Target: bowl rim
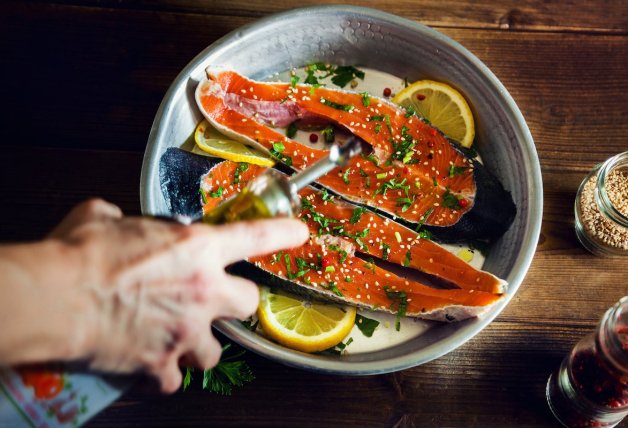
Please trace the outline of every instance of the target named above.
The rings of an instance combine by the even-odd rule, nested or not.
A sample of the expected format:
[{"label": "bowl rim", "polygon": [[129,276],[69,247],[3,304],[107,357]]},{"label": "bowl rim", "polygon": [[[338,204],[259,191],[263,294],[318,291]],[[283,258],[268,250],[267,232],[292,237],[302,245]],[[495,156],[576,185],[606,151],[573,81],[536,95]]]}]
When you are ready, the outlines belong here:
[{"label": "bowl rim", "polygon": [[492,322],[502,311],[516,293],[528,270],[533,258],[540,233],[543,207],[543,190],[540,164],[532,136],[522,114],[511,95],[490,69],[473,54],[459,43],[447,36],[423,24],[372,8],[341,5],[326,5],[298,8],[270,15],[233,30],[207,47],[186,65],[171,84],[160,105],[152,125],[143,160],[140,182],[140,201],[143,215],[151,213],[150,193],[154,187],[152,181],[158,174],[158,163],[154,162],[158,142],[164,138],[164,128],[159,126],[172,114],[172,104],[181,87],[185,85],[193,70],[203,63],[210,54],[214,54],[270,26],[277,25],[288,18],[295,19],[308,15],[358,15],[375,21],[401,27],[436,40],[454,51],[475,67],[486,85],[492,88],[507,108],[504,112],[513,127],[522,152],[523,164],[530,182],[527,194],[529,208],[524,237],[519,253],[516,257],[510,274],[509,291],[492,309],[481,318],[470,320],[465,328],[459,330],[445,339],[421,349],[420,359],[414,352],[373,361],[348,361],[341,358],[329,359],[288,349],[244,328],[239,322],[222,320],[215,323],[214,327],[233,341],[262,356],[293,367],[331,374],[354,375],[370,375],[397,371],[424,364],[456,349],[472,338]]}]

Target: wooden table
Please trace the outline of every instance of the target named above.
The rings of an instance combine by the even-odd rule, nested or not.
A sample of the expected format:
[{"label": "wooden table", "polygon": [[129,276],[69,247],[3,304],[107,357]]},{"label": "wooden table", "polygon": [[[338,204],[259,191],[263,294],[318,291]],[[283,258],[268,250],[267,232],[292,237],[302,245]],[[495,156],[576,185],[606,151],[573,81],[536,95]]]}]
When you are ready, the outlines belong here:
[{"label": "wooden table", "polygon": [[[90,426],[316,426],[555,426],[543,396],[546,379],[575,341],[591,331],[606,308],[628,292],[628,261],[596,258],[581,248],[574,234],[573,201],[577,186],[593,165],[628,148],[628,11],[623,0],[554,3],[535,1],[395,1],[371,0],[364,3],[432,26],[465,45],[492,69],[516,100],[531,130],[541,161],[545,195],[542,231],[535,259],[519,292],[502,314],[484,331],[454,352],[420,367],[385,375],[353,378],[321,375],[289,368],[250,354],[247,358],[258,379],[227,397],[212,395],[196,385],[184,393],[164,397],[137,386],[94,419]],[[127,0],[61,0],[26,2],[4,2],[0,8],[0,70],[4,77],[0,92],[2,105],[0,189],[0,241],[39,239],[77,202],[98,195],[120,205],[129,214],[139,214],[139,181],[141,161],[153,117],[170,82],[197,53],[224,34],[269,13],[321,2],[277,0],[256,1],[166,0],[143,2]]]}]

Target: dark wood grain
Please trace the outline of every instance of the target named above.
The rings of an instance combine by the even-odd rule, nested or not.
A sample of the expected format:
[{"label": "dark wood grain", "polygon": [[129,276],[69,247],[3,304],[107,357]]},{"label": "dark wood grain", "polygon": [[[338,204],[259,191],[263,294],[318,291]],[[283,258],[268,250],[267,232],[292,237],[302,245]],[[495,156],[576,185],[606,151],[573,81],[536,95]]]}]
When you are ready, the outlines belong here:
[{"label": "dark wood grain", "polygon": [[[376,8],[386,12],[395,14],[433,26],[444,27],[540,31],[582,31],[606,33],[626,33],[628,29],[628,15],[623,1],[619,0],[606,1],[602,4],[582,0],[570,2],[551,2],[535,0],[518,1],[512,0],[483,1],[445,0],[436,2],[427,0],[399,0],[392,2],[385,2],[378,0],[350,0],[342,2],[344,4]],[[58,0],[57,3],[84,5],[96,5],[116,8],[143,9],[230,16],[260,17],[270,13],[280,12],[298,7],[321,5],[334,5],[339,3],[332,0],[303,0],[297,3],[289,0],[281,0],[261,3],[254,0],[168,0],[146,1],[122,0]]]},{"label": "dark wood grain", "polygon": [[[257,379],[226,398],[200,390],[197,378],[191,390],[164,398],[143,381],[90,422],[89,426],[338,426],[461,427],[556,426],[544,401],[544,382],[574,342],[592,330],[604,310],[628,291],[628,261],[595,258],[579,246],[573,228],[573,202],[578,185],[594,164],[628,148],[628,26],[624,1],[543,2],[383,1],[372,0],[362,3],[433,25],[471,50],[499,77],[517,102],[532,132],[540,158],[544,185],[543,225],[536,255],[524,282],[510,304],[491,325],[459,349],[425,365],[392,374],[355,378],[321,375],[286,367],[247,353]],[[143,152],[154,115],[169,84],[185,64],[210,43],[230,31],[268,13],[292,8],[297,4],[285,0],[253,1],[190,1],[70,0],[66,1],[4,2],[0,10],[0,65],[6,84],[0,86],[3,117],[0,129],[0,242],[41,238],[76,202],[97,195],[120,205],[127,214],[139,214],[139,178]]]}]

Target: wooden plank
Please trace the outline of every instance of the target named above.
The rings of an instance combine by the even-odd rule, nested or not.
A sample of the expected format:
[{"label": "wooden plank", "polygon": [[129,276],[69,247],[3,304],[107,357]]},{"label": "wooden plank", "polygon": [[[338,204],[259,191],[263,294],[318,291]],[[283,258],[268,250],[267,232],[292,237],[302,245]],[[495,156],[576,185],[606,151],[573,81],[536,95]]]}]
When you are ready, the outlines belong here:
[{"label": "wooden plank", "polygon": [[[626,33],[628,29],[628,16],[625,3],[621,0],[603,1],[548,2],[537,0],[527,0],[523,1],[505,0],[492,1],[484,0],[471,2],[462,0],[444,0],[436,2],[427,0],[398,0],[394,2],[384,2],[380,0],[350,0],[342,3],[373,8],[438,27],[475,28],[527,31],[581,31],[611,33]],[[254,0],[234,0],[230,1],[210,0],[160,0],[148,2],[140,2],[129,0],[56,0],[60,3],[118,8],[145,9],[216,15],[258,17],[299,7],[338,4],[333,0],[276,0],[262,3]]]},{"label": "wooden plank", "polygon": [[[140,150],[144,148],[154,114],[170,82],[193,56],[218,37],[250,20],[246,18],[133,10],[26,4],[10,6],[0,17],[0,64],[10,84],[0,89],[4,101],[13,108],[9,111],[12,126],[0,129],[0,145],[17,144],[27,140],[43,146],[101,148]],[[628,59],[628,43],[625,37],[604,35],[532,33],[523,38],[517,33],[460,29],[442,29],[444,33],[459,41],[485,62],[510,91],[527,120],[543,161],[544,170],[583,170],[613,154],[628,149],[628,80],[624,78]]]}]

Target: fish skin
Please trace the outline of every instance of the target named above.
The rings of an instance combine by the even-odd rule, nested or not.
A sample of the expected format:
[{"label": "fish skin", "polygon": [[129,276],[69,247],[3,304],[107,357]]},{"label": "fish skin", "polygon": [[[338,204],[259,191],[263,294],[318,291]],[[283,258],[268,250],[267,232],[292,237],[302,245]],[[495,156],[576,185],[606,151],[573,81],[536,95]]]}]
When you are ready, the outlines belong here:
[{"label": "fish skin", "polygon": [[[406,165],[397,160],[391,166],[376,166],[363,159],[354,159],[343,169],[338,168],[320,179],[319,183],[353,202],[367,205],[412,227],[425,220],[427,229],[444,242],[456,242],[474,239],[495,239],[506,231],[516,215],[516,208],[509,193],[481,164],[467,157],[441,133],[415,116],[407,118],[401,108],[387,101],[372,97],[373,106],[380,106],[376,112],[388,111],[394,133],[406,126],[417,140],[414,158],[419,159],[418,151],[431,152],[416,165]],[[385,158],[390,155],[390,143],[380,137],[389,131],[380,131],[380,136],[373,134],[374,123],[357,123],[356,114],[337,110],[316,101],[318,96],[340,104],[351,102],[356,106],[355,110],[366,110],[361,104],[361,96],[353,92],[306,86],[252,81],[232,71],[208,72],[211,79],[200,83],[196,91],[197,103],[208,120],[221,131],[234,138],[268,152],[276,141],[281,141],[295,169],[303,168],[324,156],[326,151],[304,146],[267,126],[272,117],[270,103],[279,103],[289,95],[293,97],[282,104],[292,119],[311,120],[323,117],[341,122],[344,127],[373,146],[374,152]],[[383,183],[392,179],[412,186],[409,190],[393,189],[387,199],[373,194]],[[443,198],[447,192],[459,199],[466,199],[466,206],[452,209],[443,206]],[[412,195],[412,205],[403,213],[397,200],[408,196]],[[449,176],[448,169],[451,164],[468,168],[459,175]],[[257,118],[251,116],[255,102],[264,103]],[[293,96],[293,92],[305,93],[314,90],[314,95]],[[290,119],[284,118],[275,125],[288,123]],[[362,111],[358,116],[364,121],[366,114]],[[425,175],[430,168],[436,172]],[[377,180],[385,172],[387,177]],[[381,129],[388,128],[379,122]],[[431,209],[431,215],[423,218]],[[505,214],[495,216],[496,211]]]},{"label": "fish skin", "polygon": [[[356,265],[360,265],[361,272],[357,275],[355,284],[359,287],[371,281],[370,290],[359,292],[338,281],[338,287],[343,293],[342,298],[329,290],[287,278],[288,266],[283,259],[278,262],[273,262],[274,255],[263,256],[235,265],[232,269],[234,273],[272,285],[280,285],[285,288],[321,298],[352,304],[371,309],[376,305],[375,309],[395,313],[396,309],[395,302],[388,299],[382,286],[387,285],[394,290],[403,290],[408,296],[408,316],[415,316],[426,319],[448,322],[481,315],[500,299],[499,295],[482,291],[457,289],[458,290],[433,289],[417,282],[404,279],[375,265],[369,270],[364,269],[365,261],[353,256],[353,250],[349,250],[344,263],[339,263],[338,258],[331,260],[336,273],[347,267],[348,261]],[[196,191],[186,199],[189,203],[194,199],[201,200],[198,190],[201,175],[206,174],[206,179],[202,185],[205,191],[215,190],[212,186],[222,185],[225,190],[222,198],[209,198],[205,207],[206,211],[219,204],[222,199],[239,190],[239,185],[233,185],[233,172],[237,164],[219,159],[199,156],[177,149],[168,149],[162,157],[160,164],[160,176],[163,181],[163,191],[181,196],[180,192],[173,192],[173,187],[182,184],[173,177],[180,175],[178,170],[186,165],[193,165],[194,172],[187,175],[187,179],[197,173],[190,188],[194,187]],[[312,256],[323,252],[319,242],[315,239],[303,246],[283,253],[283,257],[289,255],[293,272],[295,268],[297,256],[313,262]],[[263,172],[266,168],[251,165],[240,175],[241,185]],[[188,215],[199,215],[198,211],[193,210],[199,206],[195,203],[191,207],[176,206]],[[321,271],[321,276],[312,277],[312,284],[324,280],[325,275],[333,275]],[[346,245],[354,246],[353,242],[346,241]],[[173,197],[166,197],[166,201],[173,201]],[[190,162],[191,158],[201,158]],[[333,239],[343,239],[338,237],[329,237]],[[210,170],[212,178],[208,179]],[[360,228],[359,221],[355,227]]]}]

